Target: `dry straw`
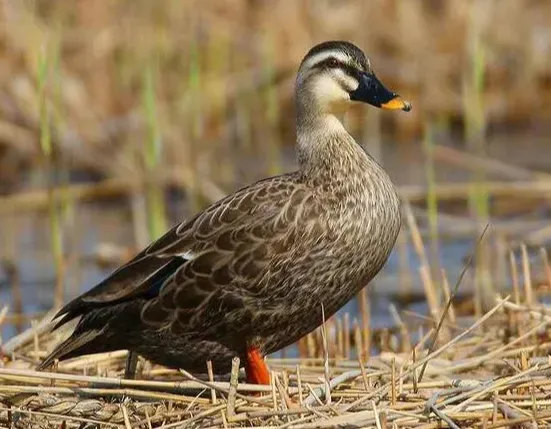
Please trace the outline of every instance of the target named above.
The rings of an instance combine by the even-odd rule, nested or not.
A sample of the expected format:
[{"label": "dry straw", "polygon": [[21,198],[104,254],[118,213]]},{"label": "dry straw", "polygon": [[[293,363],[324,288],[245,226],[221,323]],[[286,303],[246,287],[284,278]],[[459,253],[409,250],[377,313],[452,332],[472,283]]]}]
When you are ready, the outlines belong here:
[{"label": "dry straw", "polygon": [[[0,410],[0,420],[3,424],[40,426],[66,423],[67,427],[77,427],[84,422],[101,422],[113,427],[200,427],[238,427],[244,424],[253,427],[378,427],[427,427],[476,425],[486,421],[486,427],[504,427],[513,423],[533,421],[541,425],[547,424],[551,416],[546,410],[551,389],[551,365],[546,358],[551,342],[548,336],[551,311],[535,301],[532,305],[511,303],[507,300],[496,300],[494,308],[466,328],[463,317],[456,320],[462,327],[459,333],[434,351],[420,349],[417,353],[386,352],[358,362],[340,358],[336,361],[323,352],[320,357],[303,357],[299,359],[268,359],[272,372],[272,386],[250,385],[240,382],[239,361],[235,359],[230,381],[215,381],[214,376],[197,377],[186,372],[167,371],[155,366],[149,367],[138,380],[121,379],[124,369],[124,353],[118,353],[93,360],[85,357],[59,363],[57,372],[36,372],[29,364],[36,354],[43,355],[56,343],[55,335],[40,330],[38,336],[24,332],[12,342],[16,359],[7,359],[5,367],[0,369],[0,397],[4,408]],[[524,326],[524,336],[512,338],[504,333],[505,317],[513,317]],[[498,402],[497,412],[494,406],[496,395],[507,399],[507,406]],[[336,341],[327,329],[326,342]],[[157,380],[160,373],[173,381]],[[418,370],[424,367],[424,377],[417,377]],[[354,333],[349,331],[343,334],[352,337]],[[514,362],[524,359],[520,367]],[[525,347],[517,349],[521,341]]]}]

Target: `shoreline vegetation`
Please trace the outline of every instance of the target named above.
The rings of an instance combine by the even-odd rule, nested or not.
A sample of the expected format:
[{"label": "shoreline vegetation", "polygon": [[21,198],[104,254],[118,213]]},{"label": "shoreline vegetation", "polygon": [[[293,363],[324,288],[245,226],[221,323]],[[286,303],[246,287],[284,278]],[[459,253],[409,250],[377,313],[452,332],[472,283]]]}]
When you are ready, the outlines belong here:
[{"label": "shoreline vegetation", "polygon": [[[499,133],[526,133],[526,144],[550,122],[551,99],[551,1],[527,0],[419,2],[414,0],[319,2],[230,0],[225,2],[123,1],[73,2],[6,1],[1,6],[0,135],[0,285],[9,291],[10,303],[1,302],[0,327],[16,334],[3,340],[0,370],[0,426],[16,428],[172,428],[269,427],[290,428],[475,428],[537,427],[551,424],[551,306],[551,268],[549,263],[551,170],[545,159],[549,138],[523,160],[511,156],[491,157],[490,136]],[[59,363],[51,372],[35,372],[34,367],[72,327],[51,334],[46,328],[55,311],[28,304],[27,298],[51,290],[53,309],[82,291],[82,231],[87,228],[82,209],[88,204],[119,204],[131,231],[128,241],[92,250],[94,265],[111,270],[164,231],[172,219],[188,216],[247,182],[289,170],[286,154],[294,140],[292,85],[298,62],[314,41],[348,38],[369,53],[379,77],[415,104],[411,114],[386,116],[374,110],[352,109],[346,124],[381,163],[386,141],[419,153],[420,181],[400,183],[399,191],[404,203],[404,226],[396,245],[397,269],[383,285],[390,298],[391,326],[372,328],[368,290],[358,295],[358,314],[340,313],[290,349],[267,359],[273,376],[271,386],[246,385],[235,361],[233,374],[215,380],[206,362],[204,376],[159,367],[140,359],[138,380],[122,380],[126,351],[90,356]],[[29,296],[22,262],[35,248],[35,242],[20,244],[32,223],[20,220],[28,215],[48,221],[45,252],[54,277],[37,284]],[[452,241],[481,242],[456,265],[465,268],[459,277],[444,269],[443,250]],[[401,168],[410,162],[408,156],[399,156]]]}]

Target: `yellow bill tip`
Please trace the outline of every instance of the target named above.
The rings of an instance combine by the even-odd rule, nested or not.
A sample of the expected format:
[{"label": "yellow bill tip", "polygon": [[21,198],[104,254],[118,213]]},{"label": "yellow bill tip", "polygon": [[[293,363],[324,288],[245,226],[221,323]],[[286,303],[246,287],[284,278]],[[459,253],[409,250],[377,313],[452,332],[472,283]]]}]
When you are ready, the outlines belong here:
[{"label": "yellow bill tip", "polygon": [[412,106],[410,102],[404,100],[400,97],[398,96],[386,103],[381,104],[381,108],[388,110],[402,110],[407,112],[411,110]]}]

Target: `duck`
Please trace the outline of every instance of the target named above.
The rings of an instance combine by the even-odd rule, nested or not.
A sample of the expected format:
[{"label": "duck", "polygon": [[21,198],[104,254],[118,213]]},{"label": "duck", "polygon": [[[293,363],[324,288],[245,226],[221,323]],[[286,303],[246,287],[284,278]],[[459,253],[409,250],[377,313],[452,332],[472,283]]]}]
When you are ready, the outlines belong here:
[{"label": "duck", "polygon": [[400,199],[388,174],[354,139],[343,125],[343,115],[352,103],[365,103],[385,110],[410,111],[412,105],[385,87],[372,70],[371,63],[361,49],[348,41],[327,41],[312,47],[300,63],[295,82],[297,171],[263,179],[241,189],[213,204],[189,220],[178,224],[91,289],[66,304],[55,317],[52,329],[57,329],[74,319],[79,319],[71,335],[54,348],[37,369],[45,370],[56,361],[89,354],[125,350],[167,367],[203,374],[210,360],[215,374],[228,374],[234,356],[240,359],[249,383],[268,384],[271,377],[264,357],[292,344],[321,325],[363,289],[383,267],[393,248],[401,226]]}]

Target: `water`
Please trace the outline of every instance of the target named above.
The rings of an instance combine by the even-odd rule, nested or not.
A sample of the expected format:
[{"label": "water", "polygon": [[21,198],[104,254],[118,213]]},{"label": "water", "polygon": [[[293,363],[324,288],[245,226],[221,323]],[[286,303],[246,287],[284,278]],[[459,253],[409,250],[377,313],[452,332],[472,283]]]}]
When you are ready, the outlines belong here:
[{"label": "water", "polygon": [[[66,279],[66,301],[92,287],[116,267],[100,267],[94,261],[94,256],[99,246],[107,244],[123,249],[134,241],[129,204],[125,198],[116,201],[78,204],[73,224],[66,227],[69,233],[64,242],[71,258]],[[50,309],[53,301],[54,268],[50,251],[49,220],[45,212],[20,214],[4,217],[0,233],[0,251],[3,257],[15,261],[21,277],[24,311],[29,313],[42,312]],[[371,324],[374,329],[393,325],[388,309],[392,299],[398,295],[402,287],[400,283],[398,256],[395,249],[386,266],[370,287]],[[382,148],[385,167],[398,186],[424,183],[423,156],[419,144],[401,145],[386,144]],[[506,161],[511,159],[508,150],[516,151],[518,164],[540,167],[542,158],[534,155],[549,152],[547,140],[531,139],[527,145],[522,135],[517,138],[509,134],[506,144],[500,144],[498,139],[491,140],[488,146],[493,157]],[[475,237],[442,241],[439,245],[439,259],[442,267],[446,269],[450,282],[454,283],[462,268],[464,257],[472,252]],[[408,244],[407,248],[409,273],[413,292],[422,296],[422,289],[418,272],[419,260],[412,246]],[[468,179],[468,173],[461,169],[440,164],[436,169],[437,182],[464,181]],[[12,304],[12,294],[5,272],[0,267],[0,302]],[[184,218],[185,205],[181,198],[175,198],[170,211],[173,223]],[[352,320],[358,314],[357,303],[353,300],[342,311],[350,312]],[[284,155],[287,170],[294,169],[294,153],[290,151]],[[13,326],[3,325],[2,334],[5,340],[15,333]],[[415,304],[416,311],[426,312],[425,303]],[[526,155],[525,147],[531,147],[532,156]],[[547,217],[548,210],[541,213]]]},{"label": "water", "polygon": [[[126,202],[79,204],[76,224],[67,228],[71,235],[65,239],[66,246],[69,250],[70,258],[66,280],[66,300],[70,299],[92,287],[116,267],[102,267],[97,264],[95,255],[99,247],[109,244],[119,249],[125,249],[133,240],[131,217]],[[53,286],[55,282],[55,270],[50,251],[49,220],[45,213],[37,214],[19,214],[4,224],[5,228],[18,232],[9,237],[3,236],[5,252],[10,254],[19,269],[23,301],[23,310],[27,313],[43,312],[50,309],[53,301]],[[375,328],[392,325],[392,321],[388,312],[389,296],[398,292],[400,288],[398,277],[398,256],[395,250],[370,290],[372,323]],[[453,277],[457,272],[461,259],[468,252],[472,243],[468,241],[455,241],[442,247],[441,257],[443,265]],[[0,303],[12,305],[12,291],[4,270],[0,267]],[[412,274],[416,278],[413,282],[415,289],[421,291],[417,273],[419,261],[412,247],[408,246],[409,267]],[[341,311],[348,311],[353,319],[358,313],[356,301],[352,301]],[[14,326],[4,325],[2,332],[3,339],[7,339],[15,333]]]}]

